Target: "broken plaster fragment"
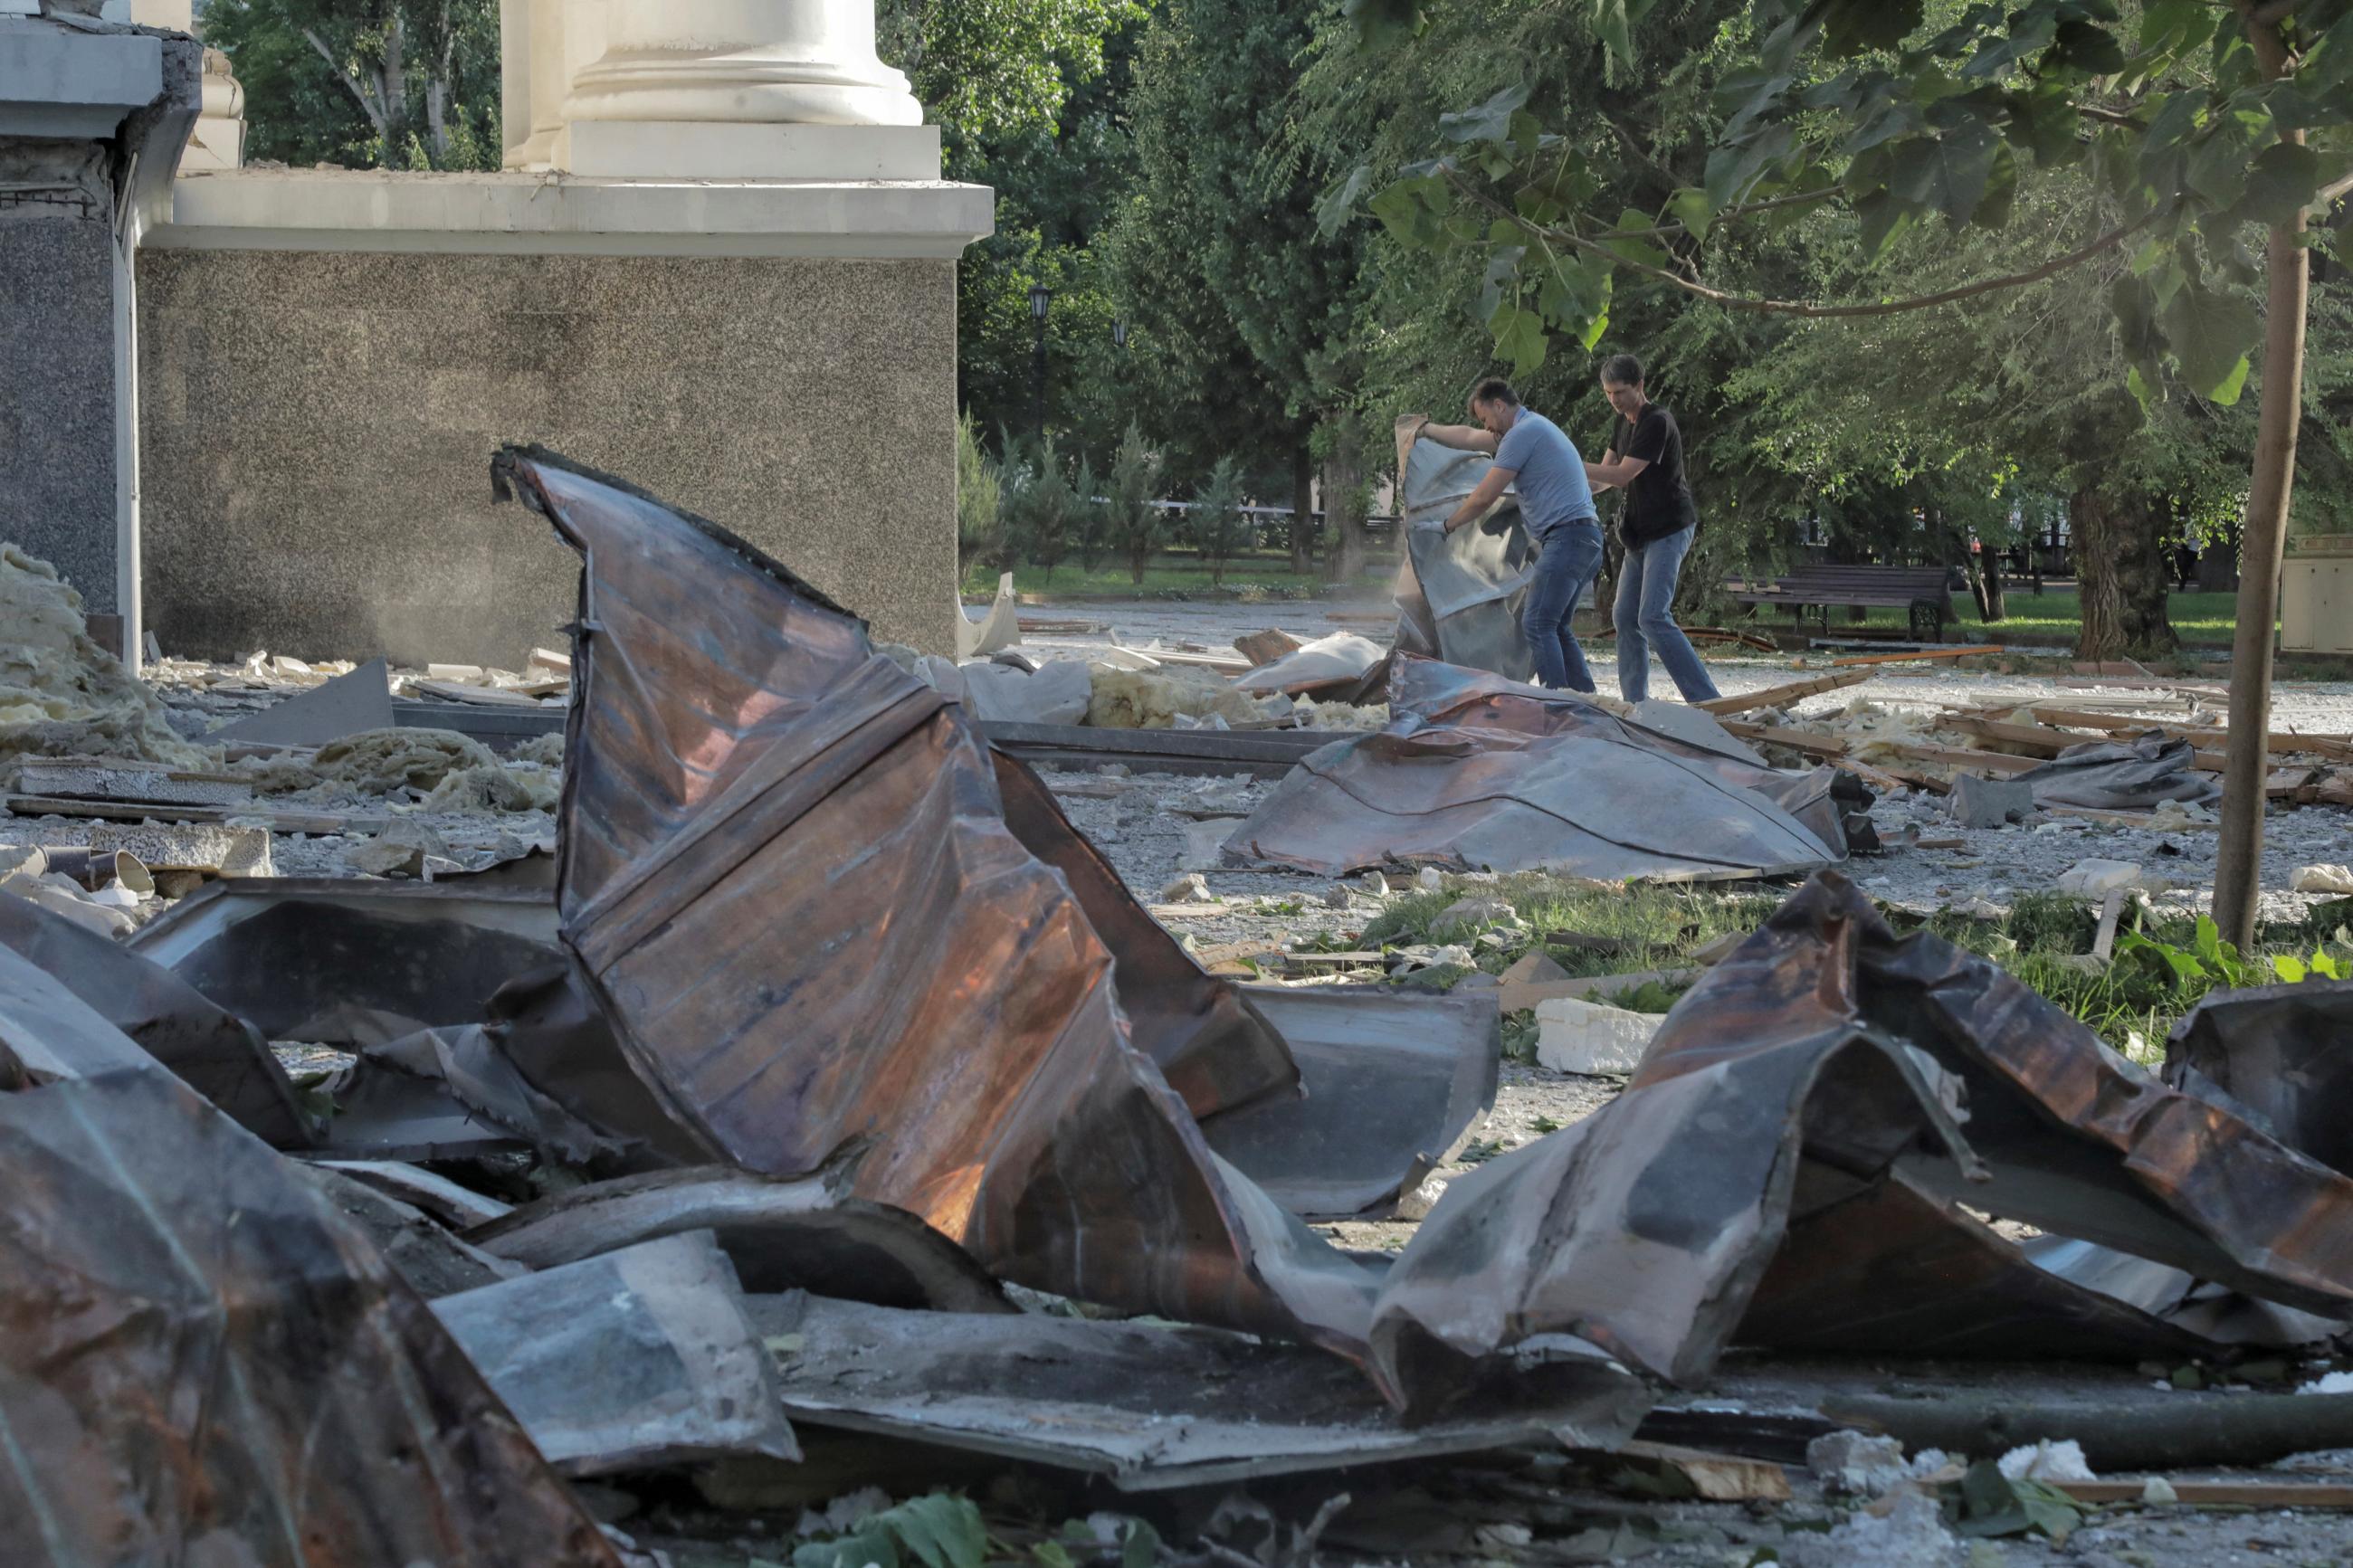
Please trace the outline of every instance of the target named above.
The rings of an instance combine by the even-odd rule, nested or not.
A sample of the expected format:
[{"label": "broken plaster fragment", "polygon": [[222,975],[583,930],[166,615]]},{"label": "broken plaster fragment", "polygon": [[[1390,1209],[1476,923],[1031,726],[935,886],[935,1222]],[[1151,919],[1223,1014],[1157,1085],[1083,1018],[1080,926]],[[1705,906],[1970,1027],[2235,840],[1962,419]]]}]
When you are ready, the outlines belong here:
[{"label": "broken plaster fragment", "polygon": [[1536,1050],[1538,1063],[1553,1071],[1588,1076],[1629,1076],[1636,1070],[1663,1017],[1571,998],[1553,998],[1539,1002],[1535,1010],[1540,1031]]},{"label": "broken plaster fragment", "polygon": [[1208,889],[1204,877],[1198,873],[1192,873],[1176,878],[1161,889],[1158,901],[1165,903],[1211,903],[1222,901]]}]

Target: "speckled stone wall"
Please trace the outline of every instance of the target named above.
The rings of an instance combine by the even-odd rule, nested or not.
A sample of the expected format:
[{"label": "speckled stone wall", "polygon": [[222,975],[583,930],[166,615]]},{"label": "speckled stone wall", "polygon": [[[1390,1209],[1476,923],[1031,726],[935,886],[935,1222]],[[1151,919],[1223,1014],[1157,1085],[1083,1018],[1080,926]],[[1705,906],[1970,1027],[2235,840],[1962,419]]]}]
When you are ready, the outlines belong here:
[{"label": "speckled stone wall", "polygon": [[82,178],[96,150],[91,144],[67,144],[47,161],[20,147],[0,161],[0,174],[35,188],[0,205],[0,537],[48,562],[80,592],[89,611],[111,612],[116,608],[117,490],[113,228],[111,199],[102,178]]},{"label": "speckled stone wall", "polygon": [[501,443],[536,441],[726,525],[871,621],[876,636],[943,651],[955,590],[954,263],[943,260],[632,258],[149,250],[141,255],[140,345],[145,616],[168,652],[220,658],[262,647],[296,656],[519,664],[575,614],[577,559],[521,507],[491,505],[488,460]]}]

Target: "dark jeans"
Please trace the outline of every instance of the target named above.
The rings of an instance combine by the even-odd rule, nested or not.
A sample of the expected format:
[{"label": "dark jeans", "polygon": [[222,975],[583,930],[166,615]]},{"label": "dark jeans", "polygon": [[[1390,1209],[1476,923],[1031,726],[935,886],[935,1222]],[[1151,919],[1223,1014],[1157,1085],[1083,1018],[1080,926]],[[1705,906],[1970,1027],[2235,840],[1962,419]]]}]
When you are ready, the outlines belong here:
[{"label": "dark jeans", "polygon": [[1614,610],[1621,695],[1629,703],[1639,703],[1647,698],[1650,652],[1655,651],[1686,702],[1712,700],[1720,695],[1698,655],[1674,620],[1672,613],[1681,566],[1696,531],[1688,528],[1638,548],[1629,549],[1622,558]]},{"label": "dark jeans", "polygon": [[1603,556],[1602,535],[1598,522],[1589,519],[1556,527],[1542,541],[1522,613],[1522,628],[1533,658],[1537,683],[1549,688],[1591,693],[1596,689],[1579,646],[1571,630],[1571,616],[1581,596],[1599,574]]}]

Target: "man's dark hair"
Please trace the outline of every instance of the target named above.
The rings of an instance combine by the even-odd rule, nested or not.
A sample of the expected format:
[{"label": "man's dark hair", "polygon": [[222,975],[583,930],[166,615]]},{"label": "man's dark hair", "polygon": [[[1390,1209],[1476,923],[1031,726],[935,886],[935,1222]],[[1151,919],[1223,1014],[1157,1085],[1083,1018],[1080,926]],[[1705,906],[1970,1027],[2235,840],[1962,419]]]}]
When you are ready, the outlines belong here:
[{"label": "man's dark hair", "polygon": [[1472,392],[1471,398],[1473,403],[1499,403],[1511,407],[1519,406],[1520,401],[1518,395],[1507,381],[1497,377],[1491,377],[1480,381]]},{"label": "man's dark hair", "polygon": [[1609,357],[1600,367],[1600,379],[1605,383],[1630,387],[1642,384],[1644,378],[1643,366],[1634,354],[1621,353]]}]

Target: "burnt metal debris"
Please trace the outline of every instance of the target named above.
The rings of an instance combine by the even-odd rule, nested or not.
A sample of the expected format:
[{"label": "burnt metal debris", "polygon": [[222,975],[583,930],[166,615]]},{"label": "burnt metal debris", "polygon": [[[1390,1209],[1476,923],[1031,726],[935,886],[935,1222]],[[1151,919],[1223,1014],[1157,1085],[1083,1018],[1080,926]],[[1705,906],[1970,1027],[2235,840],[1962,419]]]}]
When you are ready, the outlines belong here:
[{"label": "burnt metal debris", "polygon": [[60,983],[159,1062],[251,1131],[280,1147],[310,1142],[315,1131],[296,1103],[292,1087],[265,1038],[250,1022],[219,1006],[164,968],[126,950],[112,939],[11,894],[0,893],[0,943],[31,966]]},{"label": "burnt metal debris", "polygon": [[[1838,872],[1859,787],[1846,773],[1773,770],[1695,713],[1633,714],[1402,650],[1384,664],[1395,722],[1306,755],[1228,848],[1324,871],[1415,861],[1676,880],[1817,873],[1672,1008],[1624,1091],[1597,1113],[1457,1176],[1397,1255],[1345,1252],[1305,1222],[1385,1215],[1461,1146],[1496,1098],[1502,1024],[1495,993],[1236,985],[1209,973],[1141,906],[1015,752],[1060,754],[1027,732],[1000,738],[873,649],[860,623],[724,531],[545,453],[507,450],[493,475],[584,557],[554,889],[244,879],[186,899],[123,947],[0,896],[0,1262],[10,1333],[0,1408],[24,1456],[0,1493],[0,1538],[38,1541],[42,1563],[195,1558],[232,1541],[242,1563],[618,1563],[558,1479],[724,1459],[791,1465],[797,1423],[1056,1466],[1140,1492],[1540,1442],[1609,1450],[1635,1435],[1664,1389],[1709,1385],[1726,1350],[2134,1361],[2312,1344],[2353,1321],[2353,1150],[2337,1113],[2353,986],[2310,984],[2214,998],[2176,1033],[2161,1082],[1997,968],[1924,931],[1900,936]],[[1426,645],[1498,658],[1525,552],[1509,522],[1418,565]],[[1639,1430],[1788,1448],[1848,1407],[1715,1415],[1687,1400]],[[267,1045],[275,1038],[353,1049],[322,1136]],[[1464,478],[1431,450],[1409,453],[1409,505],[1434,506]],[[2087,763],[2166,773],[2163,749]],[[1021,1287],[1081,1304],[1050,1316]]]},{"label": "burnt metal debris", "polygon": [[0,1353],[0,1420],[9,1431],[13,1461],[0,1492],[0,1532],[14,1562],[42,1564],[221,1561],[278,1565],[433,1563],[619,1568],[616,1555],[474,1367],[369,1243],[268,1148],[166,1075],[151,1069],[62,1079],[0,1095],[0,1165],[10,1196],[0,1227],[0,1313],[11,1327]]},{"label": "burnt metal debris", "polygon": [[1858,788],[1827,767],[1788,775],[1635,723],[1577,696],[1522,686],[1492,674],[1400,654],[1390,664],[1392,722],[1385,731],[1335,742],[1305,759],[1226,843],[1229,853],[1329,875],[1414,862],[1502,871],[1548,870],[1600,880],[1715,881],[1813,870],[1845,857],[1841,791]]},{"label": "burnt metal debris", "polygon": [[1950,1353],[2137,1354],[2185,1344],[2184,1313],[2158,1314],[2096,1291],[2096,1256],[2041,1267],[1959,1205],[2166,1266],[2268,1304],[2341,1323],[2353,1317],[2353,1183],[2208,1102],[2169,1088],[2107,1048],[2090,1030],[1989,963],[1923,931],[1899,937],[1848,880],[1824,872],[1703,980],[1670,1014],[1625,1093],[1595,1116],[1460,1178],[1386,1280],[1373,1335],[1384,1378],[1409,1394],[1464,1386],[1519,1342],[1574,1333],[1665,1381],[1697,1384],[1733,1342],[1860,1351],[1918,1350],[1924,1340]]}]

